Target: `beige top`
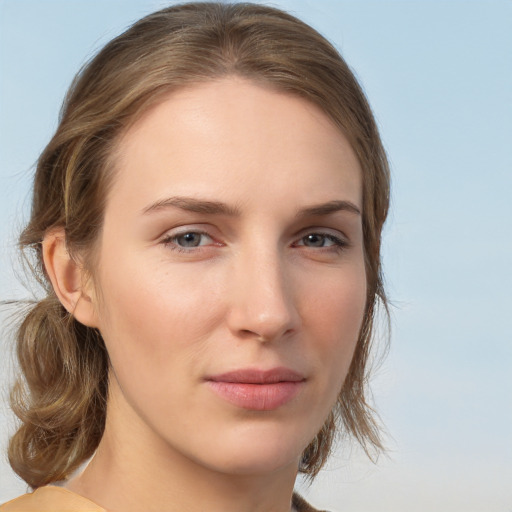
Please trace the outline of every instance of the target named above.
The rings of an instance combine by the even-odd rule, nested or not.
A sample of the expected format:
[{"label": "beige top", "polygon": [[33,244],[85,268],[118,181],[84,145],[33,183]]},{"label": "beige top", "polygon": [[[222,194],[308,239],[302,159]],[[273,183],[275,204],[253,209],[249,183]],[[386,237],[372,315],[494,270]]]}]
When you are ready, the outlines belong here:
[{"label": "beige top", "polygon": [[[108,511],[89,500],[64,488],[55,486],[45,486],[39,488],[33,492],[14,499],[0,506],[0,512],[108,512]],[[312,507],[298,495],[294,493],[292,501],[295,512],[320,512]]]}]

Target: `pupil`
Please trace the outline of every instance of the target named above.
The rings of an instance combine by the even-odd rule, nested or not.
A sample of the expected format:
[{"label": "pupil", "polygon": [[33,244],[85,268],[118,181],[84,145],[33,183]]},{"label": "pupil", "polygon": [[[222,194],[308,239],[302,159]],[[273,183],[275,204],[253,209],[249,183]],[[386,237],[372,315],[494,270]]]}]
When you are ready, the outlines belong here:
[{"label": "pupil", "polygon": [[178,237],[178,239],[179,245],[187,247],[195,247],[199,245],[200,239],[199,235],[196,233],[187,233]]},{"label": "pupil", "polygon": [[307,243],[311,246],[319,247],[323,246],[324,238],[322,235],[313,234],[306,236]]}]

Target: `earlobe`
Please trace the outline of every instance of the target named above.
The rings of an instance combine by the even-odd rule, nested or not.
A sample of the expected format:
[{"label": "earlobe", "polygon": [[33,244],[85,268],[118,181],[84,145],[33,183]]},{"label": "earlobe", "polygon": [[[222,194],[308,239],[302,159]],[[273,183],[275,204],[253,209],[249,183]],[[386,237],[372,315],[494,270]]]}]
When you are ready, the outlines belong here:
[{"label": "earlobe", "polygon": [[57,228],[48,232],[45,236],[42,243],[42,250],[44,266],[56,295],[66,310],[81,323],[90,327],[98,327],[96,317],[92,286],[85,288],[85,283],[91,282],[87,278],[84,268],[72,258],[67,249],[64,228]]}]

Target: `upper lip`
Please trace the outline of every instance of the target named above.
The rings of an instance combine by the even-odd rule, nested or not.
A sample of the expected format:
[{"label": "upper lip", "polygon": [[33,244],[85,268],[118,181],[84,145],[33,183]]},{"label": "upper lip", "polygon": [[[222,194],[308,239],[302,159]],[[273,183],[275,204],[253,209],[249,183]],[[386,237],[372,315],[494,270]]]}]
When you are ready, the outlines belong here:
[{"label": "upper lip", "polygon": [[265,370],[251,368],[239,369],[208,377],[207,380],[217,382],[237,383],[256,384],[270,384],[282,382],[299,382],[305,380],[305,378],[301,373],[285,367],[278,367]]}]

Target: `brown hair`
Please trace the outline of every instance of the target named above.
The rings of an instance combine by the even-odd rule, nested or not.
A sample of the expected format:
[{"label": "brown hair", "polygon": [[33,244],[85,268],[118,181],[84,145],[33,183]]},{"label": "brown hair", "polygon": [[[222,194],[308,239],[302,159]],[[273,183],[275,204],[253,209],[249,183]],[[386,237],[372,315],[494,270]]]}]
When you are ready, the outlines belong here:
[{"label": "brown hair", "polygon": [[368,286],[367,307],[354,357],[336,405],[322,429],[304,452],[300,470],[314,477],[328,457],[335,434],[339,429],[355,437],[365,449],[382,449],[374,414],[366,400],[367,368],[376,305],[386,305],[381,276],[380,241],[389,201],[389,174],[387,160],[369,105],[353,74],[333,46],[309,26],[281,10],[254,4],[189,3],[166,8],[144,18],[106,45],[76,77],[65,100],[58,129],[39,159],[35,177],[31,218],[20,239],[21,248],[32,258],[34,272],[45,289],[46,297],[35,304],[25,316],[18,331],[17,348],[21,374],[12,391],[12,406],[22,424],[9,443],[9,459],[14,470],[33,488],[64,478],[95,451],[103,432],[106,407],[108,356],[100,333],[77,322],[59,302],[48,281],[42,261],[41,242],[51,228],[65,228],[67,248],[73,254],[90,255],[102,225],[105,198],[111,181],[111,158],[121,134],[141,113],[177,88],[230,75],[237,75],[302,97],[319,106],[347,137],[359,159],[363,172],[363,225],[366,269]]}]

